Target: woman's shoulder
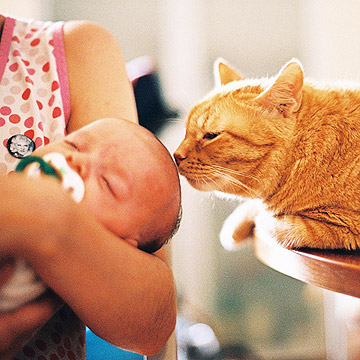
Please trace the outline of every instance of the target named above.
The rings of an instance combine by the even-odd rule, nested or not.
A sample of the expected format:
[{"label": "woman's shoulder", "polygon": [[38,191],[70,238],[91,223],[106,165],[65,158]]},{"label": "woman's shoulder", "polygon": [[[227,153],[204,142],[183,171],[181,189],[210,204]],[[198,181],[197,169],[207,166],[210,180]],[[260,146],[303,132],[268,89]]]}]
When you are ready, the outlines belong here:
[{"label": "woman's shoulder", "polygon": [[[65,52],[68,74],[72,112],[69,131],[82,126],[96,119],[107,117],[120,117],[136,121],[136,111],[131,86],[129,82],[121,49],[116,37],[108,30],[99,24],[89,21],[71,21],[65,23],[63,27]],[[129,108],[129,103],[134,104],[134,108]]]},{"label": "woman's shoulder", "polygon": [[65,23],[63,28],[64,36],[64,43],[67,62],[69,67],[74,69],[76,73],[80,71],[85,74],[86,72],[93,77],[94,73],[98,71],[100,67],[106,66],[108,61],[115,58],[116,61],[122,61],[122,54],[117,40],[113,34],[101,25],[90,21],[71,21]]},{"label": "woman's shoulder", "polygon": [[99,24],[95,22],[84,20],[73,20],[65,23],[63,28],[64,34],[64,39],[65,43],[76,48],[88,48],[95,44],[97,48],[100,45],[107,47],[113,45],[117,45],[117,41],[113,34],[104,27]]}]

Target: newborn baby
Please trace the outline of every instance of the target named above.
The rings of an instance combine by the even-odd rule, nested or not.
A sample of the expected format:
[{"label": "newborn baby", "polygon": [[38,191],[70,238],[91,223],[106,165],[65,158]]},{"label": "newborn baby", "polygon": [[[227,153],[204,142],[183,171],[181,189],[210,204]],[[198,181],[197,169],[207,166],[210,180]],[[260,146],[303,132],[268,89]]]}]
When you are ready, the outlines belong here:
[{"label": "newborn baby", "polygon": [[[80,201],[107,229],[117,235],[120,241],[126,241],[144,251],[151,253],[159,249],[172,237],[178,226],[180,211],[180,188],[178,174],[170,154],[154,135],[141,126],[124,120],[114,119],[101,119],[68,135],[58,142],[51,143],[34,151],[33,155],[41,158],[50,163],[55,169],[55,177],[60,177],[64,187],[76,201]],[[0,289],[0,311],[12,310],[37,297],[45,290],[45,286],[24,261],[17,259],[15,273],[8,283]],[[38,164],[30,162],[28,166],[23,165],[25,171],[30,176],[37,176],[41,171]]]}]

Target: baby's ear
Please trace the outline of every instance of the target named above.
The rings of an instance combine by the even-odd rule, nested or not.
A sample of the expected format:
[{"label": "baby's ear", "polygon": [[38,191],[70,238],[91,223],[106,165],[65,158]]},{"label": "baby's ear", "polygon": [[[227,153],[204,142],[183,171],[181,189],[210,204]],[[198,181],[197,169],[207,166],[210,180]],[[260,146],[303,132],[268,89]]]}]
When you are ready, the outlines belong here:
[{"label": "baby's ear", "polygon": [[244,79],[238,72],[223,59],[222,58],[218,58],[214,63],[214,75],[215,85],[218,87],[226,84],[233,81],[242,80]]},{"label": "baby's ear", "polygon": [[297,59],[292,59],[280,70],[273,83],[263,92],[257,97],[257,101],[264,107],[271,112],[276,111],[285,117],[298,110],[301,104],[303,83],[303,69],[301,64]]},{"label": "baby's ear", "polygon": [[138,241],[134,239],[130,238],[125,238],[127,239],[123,239],[131,245],[137,248],[138,248]]}]

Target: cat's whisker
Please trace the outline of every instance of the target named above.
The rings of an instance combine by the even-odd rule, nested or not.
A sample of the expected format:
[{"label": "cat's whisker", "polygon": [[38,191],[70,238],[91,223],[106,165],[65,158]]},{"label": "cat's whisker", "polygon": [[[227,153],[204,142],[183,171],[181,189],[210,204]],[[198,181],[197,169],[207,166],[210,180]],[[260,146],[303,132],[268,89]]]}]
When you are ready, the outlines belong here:
[{"label": "cat's whisker", "polygon": [[215,186],[211,186],[210,183],[211,182],[215,184],[216,186],[216,183],[213,178],[212,178],[206,174],[202,173],[203,174],[195,174],[195,179],[194,179],[196,182],[203,183],[205,184],[207,188],[212,188]]},{"label": "cat's whisker", "polygon": [[258,195],[256,191],[247,185],[245,184],[236,177],[226,171],[226,169],[222,169],[221,171],[216,169],[214,169],[217,173],[227,180],[230,184],[232,184],[235,188],[240,186],[242,188],[246,189],[248,193],[254,195]]},{"label": "cat's whisker", "polygon": [[[230,169],[225,168],[217,165],[212,165],[213,171],[222,176],[226,176],[230,181],[231,178],[232,182],[241,184],[243,186],[247,186],[241,182],[237,177],[240,176],[251,178],[258,181],[253,175],[248,176],[247,174],[243,174],[237,171]],[[234,176],[235,174],[236,176],[236,177]]]},{"label": "cat's whisker", "polygon": [[256,190],[253,189],[243,183],[242,182],[226,172],[224,168],[220,170],[222,170],[223,171],[218,170],[215,166],[213,169],[214,173],[221,176],[222,177],[236,189],[238,187],[240,187],[247,191],[248,194],[254,196],[254,195],[258,197],[259,195]]},{"label": "cat's whisker", "polygon": [[217,165],[212,165],[212,167],[217,169],[221,171],[223,171],[227,173],[239,176],[250,178],[258,182],[260,181],[258,178],[253,175],[240,172],[236,170],[232,169],[231,169]]},{"label": "cat's whisker", "polygon": [[241,187],[251,196],[252,195],[258,196],[256,192],[257,191],[255,191],[240,181],[230,176],[225,174],[225,177],[232,186],[233,186],[234,190],[238,187],[240,186]]},{"label": "cat's whisker", "polygon": [[[204,173],[205,178],[211,181],[215,186],[215,188],[217,184],[215,180],[211,177],[205,174]],[[211,187],[209,184],[209,182],[205,181],[208,186],[212,188],[214,188],[214,186]]]}]

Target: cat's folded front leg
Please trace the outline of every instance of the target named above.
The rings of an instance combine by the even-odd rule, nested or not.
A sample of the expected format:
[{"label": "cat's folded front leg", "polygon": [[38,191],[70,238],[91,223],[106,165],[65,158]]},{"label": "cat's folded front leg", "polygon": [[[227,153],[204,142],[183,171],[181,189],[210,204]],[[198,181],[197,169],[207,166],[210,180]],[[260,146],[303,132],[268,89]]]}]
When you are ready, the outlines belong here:
[{"label": "cat's folded front leg", "polygon": [[301,221],[292,215],[288,216],[277,217],[267,211],[260,211],[255,218],[255,236],[265,242],[277,242],[287,248],[292,248],[303,247],[307,241],[305,240],[306,234],[304,234]]},{"label": "cat's folded front leg", "polygon": [[302,214],[296,215],[290,214],[278,216],[274,216],[270,213],[266,211],[260,211],[256,217],[255,222],[255,232],[257,237],[263,241],[275,241],[279,243],[283,246],[290,249],[297,248],[335,249],[360,249],[360,239],[359,234],[355,233],[351,228],[344,223],[335,222],[330,222],[325,215],[319,216],[316,219],[305,216]]},{"label": "cat's folded front leg", "polygon": [[241,203],[225,221],[221,230],[220,235],[220,241],[222,245],[225,249],[230,251],[238,249],[242,247],[245,241],[252,239],[255,225],[255,218],[259,212],[263,209],[263,205],[261,201],[256,199],[252,199]]}]

